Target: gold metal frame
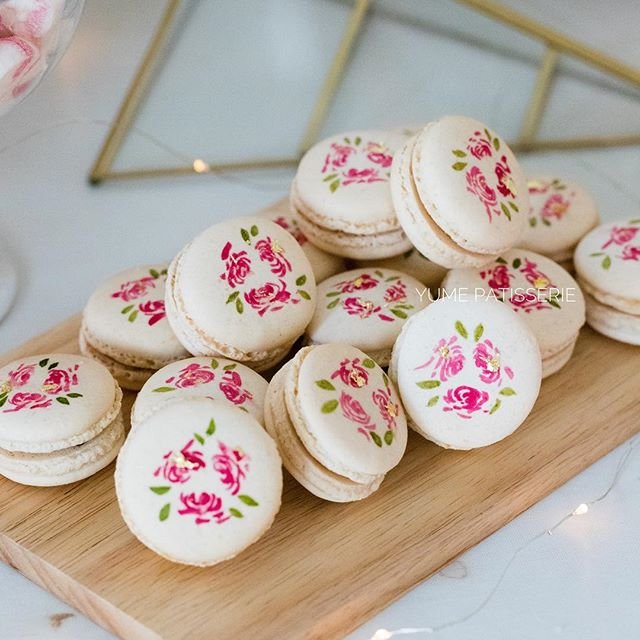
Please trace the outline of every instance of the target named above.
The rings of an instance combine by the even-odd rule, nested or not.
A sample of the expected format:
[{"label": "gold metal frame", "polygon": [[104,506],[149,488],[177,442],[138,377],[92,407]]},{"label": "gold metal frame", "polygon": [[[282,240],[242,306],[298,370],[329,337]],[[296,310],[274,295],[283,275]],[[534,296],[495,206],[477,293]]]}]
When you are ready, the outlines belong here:
[{"label": "gold metal frame", "polygon": [[[127,92],[90,173],[90,183],[96,185],[106,180],[177,176],[190,174],[294,166],[304,152],[316,141],[336,92],[344,75],[349,58],[361,32],[364,19],[370,7],[371,0],[355,0],[340,42],[313,109],[296,156],[270,159],[254,159],[230,163],[211,163],[198,159],[189,165],[161,168],[145,168],[117,171],[112,168],[117,155],[134,123],[139,108],[148,91],[162,53],[166,46],[182,0],[169,0],[155,33]],[[491,0],[456,0],[457,2],[488,16],[545,43],[546,48],[518,137],[511,145],[515,150],[523,152],[542,150],[621,146],[640,144],[640,134],[541,140],[536,137],[552,85],[560,55],[568,55],[636,86],[640,86],[640,71],[622,62]]]}]

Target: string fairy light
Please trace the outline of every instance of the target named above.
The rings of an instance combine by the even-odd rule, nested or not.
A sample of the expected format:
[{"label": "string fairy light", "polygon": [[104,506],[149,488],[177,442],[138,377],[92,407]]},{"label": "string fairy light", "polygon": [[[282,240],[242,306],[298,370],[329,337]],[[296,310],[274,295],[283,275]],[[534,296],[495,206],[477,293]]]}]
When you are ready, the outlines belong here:
[{"label": "string fairy light", "polygon": [[516,549],[501,572],[496,583],[481,602],[472,611],[460,618],[434,627],[406,627],[390,630],[383,628],[376,630],[369,640],[390,640],[395,637],[413,635],[430,635],[463,624],[474,617],[487,606],[502,584],[511,567],[522,552],[538,540],[546,536],[550,536],[567,521],[575,517],[587,515],[593,506],[605,500],[617,485],[623,472],[628,464],[631,454],[640,441],[639,436],[629,442],[617,465],[612,481],[604,492],[594,499],[578,504],[574,509],[559,520],[552,526],[540,532]]}]

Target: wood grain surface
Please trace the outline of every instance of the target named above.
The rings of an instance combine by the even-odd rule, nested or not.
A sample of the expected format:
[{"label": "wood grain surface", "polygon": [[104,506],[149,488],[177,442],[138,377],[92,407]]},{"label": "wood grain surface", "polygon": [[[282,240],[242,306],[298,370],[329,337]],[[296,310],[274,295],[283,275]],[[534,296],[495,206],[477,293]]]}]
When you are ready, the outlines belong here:
[{"label": "wood grain surface", "polygon": [[[515,434],[490,448],[468,452],[444,451],[411,433],[407,454],[398,468],[390,473],[378,493],[359,503],[343,505],[320,501],[287,477],[282,510],[268,534],[236,559],[209,569],[189,568],[169,563],[145,548],[130,534],[120,516],[114,494],[112,466],[83,482],[59,488],[29,488],[0,478],[0,558],[116,634],[126,639],[193,638],[224,640],[323,639],[340,638],[474,544],[488,536],[564,482],[640,430],[638,382],[640,349],[617,343],[584,329],[572,361],[559,373],[543,382],[541,395],[531,416]],[[50,351],[77,352],[78,315],[0,358],[0,365],[19,357]]]}]

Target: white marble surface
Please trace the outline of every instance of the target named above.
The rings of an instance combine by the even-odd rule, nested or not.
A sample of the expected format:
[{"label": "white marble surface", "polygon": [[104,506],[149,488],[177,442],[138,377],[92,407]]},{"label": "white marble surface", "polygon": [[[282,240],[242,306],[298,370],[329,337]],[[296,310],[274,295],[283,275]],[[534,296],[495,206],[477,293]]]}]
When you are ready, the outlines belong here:
[{"label": "white marble surface", "polygon": [[[162,8],[161,0],[89,0],[78,34],[63,62],[24,105],[0,121],[1,237],[19,270],[19,288],[15,306],[0,324],[0,351],[4,351],[78,310],[95,284],[108,275],[131,264],[167,259],[198,230],[222,217],[249,211],[284,194],[292,172],[109,184],[95,190],[86,185],[86,174]],[[622,639],[640,637],[637,576],[640,565],[640,452],[628,451],[628,443],[596,464],[397,602],[350,636],[354,640],[367,640],[380,628],[430,628],[416,637],[463,639],[511,638]],[[241,151],[264,155],[293,150],[336,39],[345,5],[331,0],[246,0],[237,2],[200,0],[197,19],[188,22],[189,37],[180,41],[151,101],[143,108],[137,129],[163,139],[182,157],[233,158]],[[515,135],[535,73],[533,63],[541,47],[446,0],[381,0],[376,16],[369,23],[324,131],[421,122],[447,112],[467,113],[485,120],[508,137]],[[565,62],[541,130],[547,136],[640,131],[639,93],[578,64]],[[602,3],[591,0],[510,0],[511,5],[635,64],[640,58],[640,6],[633,0]],[[0,569],[0,639],[106,639],[112,636],[3,565]],[[537,155],[524,159],[529,171],[556,171],[584,182],[594,191],[606,220],[640,211],[640,154],[637,148]],[[127,145],[119,166],[176,163],[176,153],[163,151],[138,132]],[[594,501],[613,486],[585,515],[573,517],[544,535],[580,503]],[[62,621],[49,617],[66,611],[75,615]],[[206,81],[206,90],[193,93],[192,84]],[[205,53],[198,42],[211,42]]]}]

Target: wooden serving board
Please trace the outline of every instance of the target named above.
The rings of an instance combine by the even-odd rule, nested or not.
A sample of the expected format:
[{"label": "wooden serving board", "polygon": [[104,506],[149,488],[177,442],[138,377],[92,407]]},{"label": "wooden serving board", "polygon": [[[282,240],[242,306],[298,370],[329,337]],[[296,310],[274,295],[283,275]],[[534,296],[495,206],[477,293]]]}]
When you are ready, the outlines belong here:
[{"label": "wooden serving board", "polygon": [[[607,340],[585,328],[579,340],[575,356],[567,367],[543,383],[541,396],[531,416],[515,434],[495,446],[471,452],[444,451],[412,433],[405,458],[373,496],[359,503],[341,505],[320,501],[287,477],[282,510],[269,534],[234,560],[206,570],[170,564],[145,548],[129,533],[117,509],[111,467],[83,482],[65,487],[45,489],[25,487],[0,478],[0,558],[114,633],[126,639],[166,639],[201,638],[223,640],[323,639],[340,638],[471,546],[488,536],[640,429],[640,397],[638,393],[640,349]],[[14,358],[50,351],[76,352],[79,320],[76,316],[0,358],[0,366]]]}]

